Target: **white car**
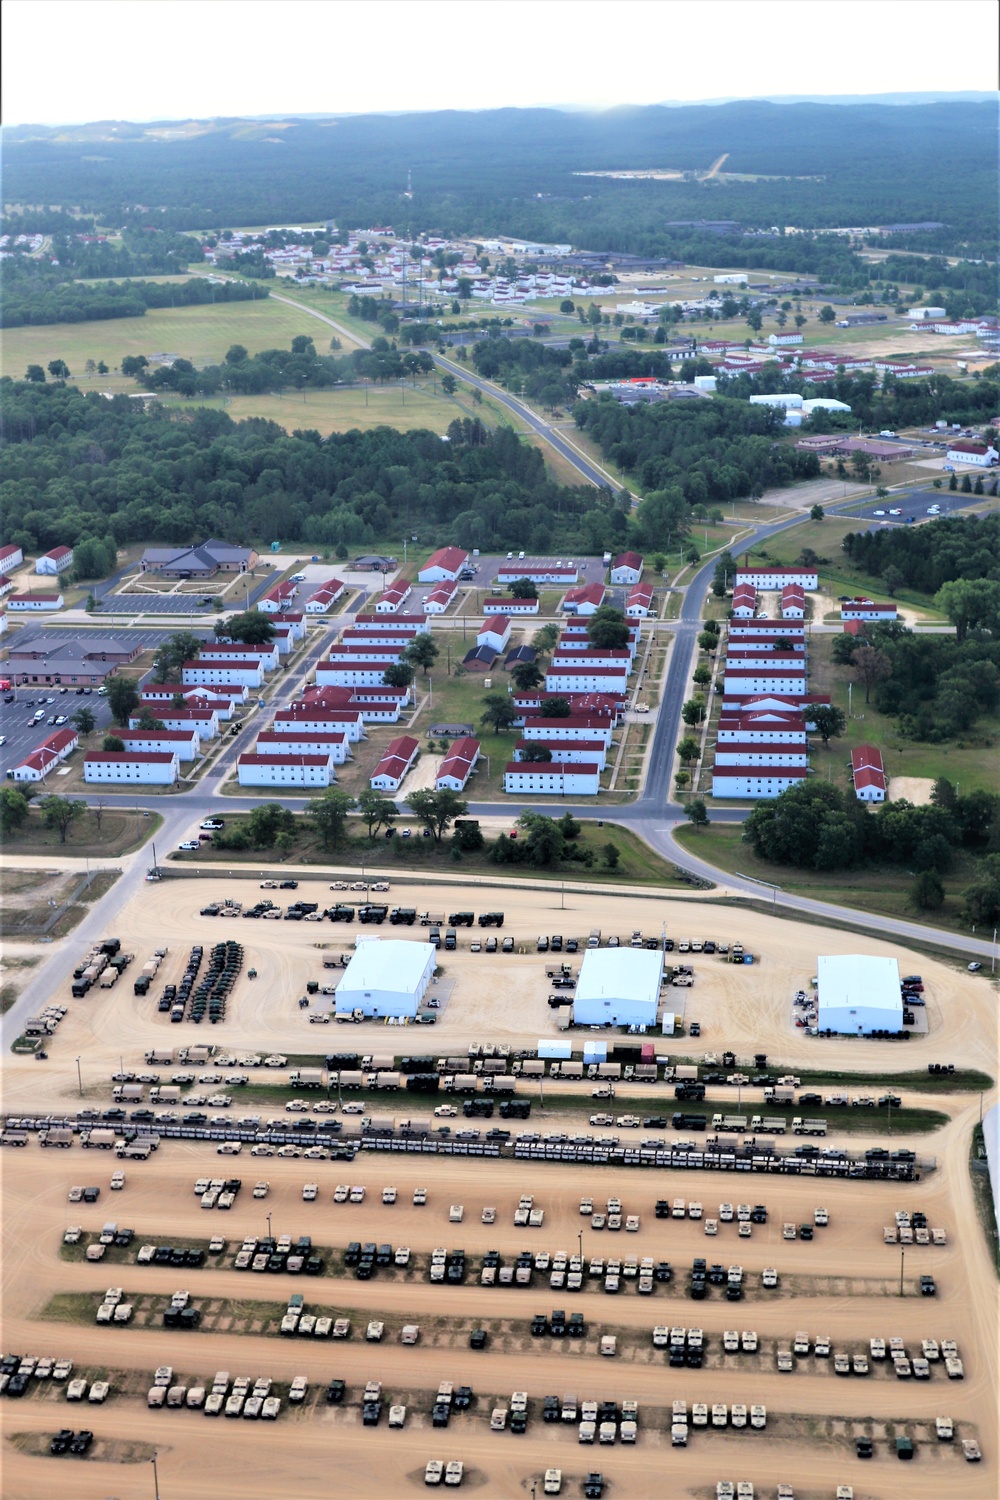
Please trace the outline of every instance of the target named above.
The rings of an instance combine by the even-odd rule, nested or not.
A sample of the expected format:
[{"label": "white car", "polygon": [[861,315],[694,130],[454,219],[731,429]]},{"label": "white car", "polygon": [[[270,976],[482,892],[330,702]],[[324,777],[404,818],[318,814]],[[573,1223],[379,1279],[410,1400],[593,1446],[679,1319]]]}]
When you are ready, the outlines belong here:
[{"label": "white car", "polygon": [[464,1473],[464,1463],[460,1460],[452,1460],[446,1465],[444,1481],[446,1486],[457,1487],[461,1485]]},{"label": "white car", "polygon": [[306,577],[305,573],[300,572],[292,575],[290,575],[290,581],[297,582],[305,581]]},{"label": "white car", "polygon": [[318,1185],[314,1183],[306,1183],[302,1189],[302,1195],[303,1201],[315,1201],[318,1195]]},{"label": "white car", "polygon": [[424,1481],[426,1486],[441,1486],[444,1468],[442,1460],[432,1459],[427,1462],[425,1469]]},{"label": "white car", "polygon": [[380,1342],[384,1333],[384,1323],[379,1320],[370,1320],[367,1326],[366,1333],[366,1341],[373,1342]]},{"label": "white car", "polygon": [[338,1184],[334,1190],[333,1199],[334,1203],[343,1203],[348,1201],[350,1190],[349,1186],[345,1184]]},{"label": "white car", "polygon": [[886,514],[885,510],[881,509],[877,509],[872,513],[876,517],[884,517]]},{"label": "white car", "polygon": [[187,840],[180,843],[178,847],[181,851],[197,851],[200,846],[198,840]]},{"label": "white car", "polygon": [[888,515],[893,516],[899,516],[902,514],[902,510],[899,508],[889,509]]},{"label": "white car", "polygon": [[444,1104],[437,1106],[434,1110],[434,1116],[442,1118],[452,1118],[458,1116],[458,1111],[456,1107],[452,1105]]}]

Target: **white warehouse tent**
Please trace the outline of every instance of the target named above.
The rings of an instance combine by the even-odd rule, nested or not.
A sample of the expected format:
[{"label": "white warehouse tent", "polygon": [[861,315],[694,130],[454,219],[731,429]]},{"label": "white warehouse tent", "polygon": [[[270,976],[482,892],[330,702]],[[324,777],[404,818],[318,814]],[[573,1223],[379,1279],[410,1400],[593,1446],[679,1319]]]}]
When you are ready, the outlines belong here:
[{"label": "white warehouse tent", "polygon": [[898,965],[895,959],[860,955],[824,956],[818,958],[818,1029],[839,1033],[868,1035],[875,1031],[900,1031],[902,1027],[902,1001]]},{"label": "white warehouse tent", "polygon": [[618,948],[614,949],[590,949],[584,955],[574,998],[574,1023],[584,1025],[655,1025],[663,970],[663,951]]},{"label": "white warehouse tent", "polygon": [[336,990],[336,1011],[338,1015],[358,1010],[371,1017],[413,1016],[431,981],[436,963],[436,949],[428,943],[372,938],[361,939]]}]

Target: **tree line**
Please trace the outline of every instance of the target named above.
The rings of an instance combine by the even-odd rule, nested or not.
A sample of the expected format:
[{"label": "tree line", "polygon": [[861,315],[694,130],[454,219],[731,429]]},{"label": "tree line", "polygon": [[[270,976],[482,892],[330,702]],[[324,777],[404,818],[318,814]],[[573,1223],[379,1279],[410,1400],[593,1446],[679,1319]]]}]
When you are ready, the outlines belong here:
[{"label": "tree line", "polygon": [[928,525],[890,528],[848,534],[843,538],[842,548],[852,562],[875,580],[884,581],[887,574],[900,585],[925,594],[934,594],[947,582],[958,579],[979,579],[1000,580],[1000,514],[995,513],[984,516],[944,515]]},{"label": "tree line", "polygon": [[940,909],[946,896],[942,878],[953,870],[957,849],[976,859],[976,878],[963,895],[965,919],[969,922],[997,921],[1000,911],[1000,795],[979,790],[960,797],[948,779],[940,778],[934,785],[930,804],[916,807],[906,801],[886,802],[873,811],[858,802],[852,790],[843,791],[818,779],[795,786],[772,801],[757,804],[744,823],[743,839],[758,857],[775,864],[824,872],[886,866],[904,869],[916,877],[911,893],[914,904],[924,910]]},{"label": "tree line", "polygon": [[145,316],[148,309],[249,301],[269,295],[267,291],[236,280],[214,283],[204,278],[195,278],[180,284],[137,281],[107,282],[96,285],[62,282],[39,284],[25,280],[8,288],[0,312],[0,327],[68,323]]},{"label": "tree line", "polygon": [[881,387],[874,372],[838,373],[832,381],[811,385],[807,371],[791,374],[774,363],[759,374],[718,375],[719,392],[746,400],[750,395],[794,392],[809,396],[832,397],[851,406],[849,413],[819,409],[803,424],[802,431],[820,433],[857,430],[858,424],[877,431],[932,426],[937,420],[965,425],[981,423],[996,414],[1000,400],[999,366],[990,367],[979,379],[957,381],[940,372],[923,379],[897,377],[886,371]]}]

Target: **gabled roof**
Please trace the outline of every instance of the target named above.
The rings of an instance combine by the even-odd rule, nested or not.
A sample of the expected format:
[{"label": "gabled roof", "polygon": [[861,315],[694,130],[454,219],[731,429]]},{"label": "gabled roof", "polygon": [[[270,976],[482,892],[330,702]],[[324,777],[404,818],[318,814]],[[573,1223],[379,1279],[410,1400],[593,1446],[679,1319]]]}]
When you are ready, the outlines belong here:
[{"label": "gabled roof", "polygon": [[470,736],[465,736],[453,742],[445,759],[441,765],[437,774],[439,778],[446,776],[453,776],[461,780],[465,778],[478,757],[480,749],[480,740]]},{"label": "gabled roof", "polygon": [[604,583],[596,583],[569,589],[564,596],[564,603],[572,604],[591,603],[598,605],[602,604],[606,591]]},{"label": "gabled roof", "polygon": [[467,652],[463,660],[463,664],[481,662],[491,665],[496,660],[499,653],[491,645],[480,645]]},{"label": "gabled roof", "polygon": [[643,561],[642,556],[634,551],[626,551],[616,557],[612,563],[612,571],[622,567],[626,567],[642,571]]},{"label": "gabled roof", "polygon": [[453,571],[460,568],[467,562],[469,554],[466,550],[456,546],[446,546],[436,550],[427,560],[420,571],[422,572],[434,567],[440,567],[449,571]]}]

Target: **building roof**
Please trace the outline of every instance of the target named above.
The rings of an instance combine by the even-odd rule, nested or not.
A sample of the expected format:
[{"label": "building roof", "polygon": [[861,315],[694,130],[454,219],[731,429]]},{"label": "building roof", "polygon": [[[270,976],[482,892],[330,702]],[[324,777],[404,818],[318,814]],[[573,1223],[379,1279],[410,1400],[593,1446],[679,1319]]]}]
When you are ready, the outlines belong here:
[{"label": "building roof", "polygon": [[226,642],[204,643],[200,649],[199,656],[231,656],[235,654],[245,656],[249,658],[269,656],[274,654],[274,643],[251,644],[235,641]]},{"label": "building roof", "polygon": [[592,603],[600,606],[605,596],[606,590],[603,582],[573,588],[568,590],[564,597],[564,604],[571,604]]},{"label": "building roof", "polygon": [[480,749],[480,741],[469,735],[456,740],[451,744],[448,754],[438,770],[437,777],[450,776],[464,778],[478,757]]},{"label": "building roof", "polygon": [[589,949],[584,952],[574,998],[574,1003],[603,1001],[606,997],[650,1006],[654,1017],[659,1001],[663,962],[662,952],[642,949],[619,948],[615,949]]},{"label": "building roof", "polygon": [[64,545],[60,545],[43,554],[43,556],[57,561],[72,555],[72,548],[68,547]]},{"label": "building roof", "polygon": [[437,960],[436,950],[430,943],[374,937],[366,937],[358,943],[337,988],[338,1000],[342,993],[363,993],[383,990],[416,992]]},{"label": "building roof", "polygon": [[716,767],[714,775],[726,778],[745,778],[774,780],[779,779],[804,779],[808,773],[808,767],[741,765],[725,765]]},{"label": "building roof", "polygon": [[[571,749],[577,752],[584,751],[591,751],[597,753],[604,753],[606,748],[603,739],[581,740],[568,741],[556,739],[520,738],[515,741],[515,750],[522,750],[528,747],[540,747],[547,748],[553,751],[563,751]],[[547,762],[538,762],[539,765]]]},{"label": "building roof", "polygon": [[640,603],[644,603],[648,604],[652,599],[654,591],[652,584],[639,582],[631,590],[628,596],[627,604],[631,605]]},{"label": "building roof", "polygon": [[521,645],[511,649],[505,658],[505,669],[509,670],[514,665],[521,663],[534,663],[537,658],[537,653],[534,647],[527,645]]},{"label": "building roof", "polygon": [[412,760],[418,748],[418,741],[410,736],[399,736],[390,741],[372,775],[373,778],[380,775],[401,776]]},{"label": "building roof", "polygon": [[612,570],[625,567],[642,571],[643,563],[643,557],[634,551],[626,551],[616,557],[611,564]]},{"label": "building roof", "polygon": [[23,603],[31,601],[42,602],[52,602],[63,598],[60,593],[37,592],[32,591],[27,593],[17,593],[9,595],[8,604]]},{"label": "building roof", "polygon": [[146,548],[142,560],[148,567],[159,568],[169,567],[175,570],[179,568],[193,572],[213,572],[227,563],[237,563],[248,564],[254,553],[252,548],[237,547],[216,539],[209,539],[204,542],[187,548]]},{"label": "building roof", "polygon": [[17,544],[8,544],[0,548],[0,561],[6,560],[10,556],[18,554],[23,555],[22,549]]},{"label": "building roof", "polygon": [[[540,774],[557,776],[561,778],[575,776],[599,776],[601,767],[597,762],[565,762],[552,760],[548,762],[528,761],[508,761],[505,766],[505,773],[527,775]],[[536,740],[528,743],[538,743]]]},{"label": "building roof", "polygon": [[502,635],[508,632],[510,628],[510,618],[505,614],[498,613],[485,618],[479,633],[489,632]]},{"label": "building roof", "polygon": [[499,653],[491,646],[487,644],[482,644],[468,651],[463,659],[463,664],[482,663],[492,665]]},{"label": "building roof", "polygon": [[817,963],[819,1009],[862,1007],[869,1010],[883,1011],[901,1024],[902,1006],[898,962],[893,958],[864,955],[819,956]]},{"label": "building roof", "polygon": [[[308,738],[310,743],[335,745],[343,743],[346,735],[342,732],[311,731],[306,729],[299,731],[303,736]],[[266,744],[287,744],[290,740],[294,741],[295,736],[272,730],[263,730],[258,733],[257,740],[257,745]]]},{"label": "building roof", "polygon": [[456,546],[446,546],[436,550],[426,561],[420,571],[425,571],[431,568],[438,567],[450,571],[458,571],[468,560],[469,555],[466,550]]},{"label": "building roof", "polygon": [[196,730],[193,726],[189,731],[164,728],[155,730],[138,728],[129,728],[118,731],[122,740],[146,740],[188,742],[196,736]]},{"label": "building roof", "polygon": [[402,630],[408,629],[424,630],[426,623],[422,615],[412,614],[396,614],[392,619],[387,621],[382,614],[370,613],[361,613],[355,617],[355,629],[373,628],[380,631],[387,630]]}]

